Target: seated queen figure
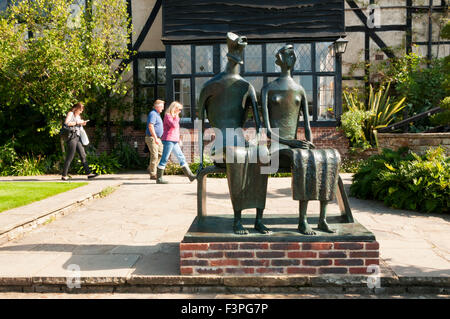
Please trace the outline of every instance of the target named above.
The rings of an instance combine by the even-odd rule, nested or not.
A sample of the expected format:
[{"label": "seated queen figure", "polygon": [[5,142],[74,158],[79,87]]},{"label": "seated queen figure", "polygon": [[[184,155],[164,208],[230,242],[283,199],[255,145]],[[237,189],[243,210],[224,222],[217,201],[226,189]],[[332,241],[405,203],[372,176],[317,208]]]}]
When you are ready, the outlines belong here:
[{"label": "seated queen figure", "polygon": [[[281,68],[281,76],[264,86],[261,93],[263,119],[267,134],[271,141],[272,156],[279,156],[280,168],[291,168],[292,174],[292,191],[293,199],[299,201],[299,222],[298,229],[301,234],[312,235],[316,234],[308,223],[306,217],[308,201],[313,200],[320,200],[320,215],[317,229],[331,233],[336,232],[326,223],[326,210],[328,202],[334,199],[337,187],[340,158],[338,151],[334,149],[316,149],[313,143],[309,119],[307,100],[304,88],[295,82],[291,75],[291,71],[295,64],[296,58],[292,45],[284,45],[276,55],[276,62]],[[297,140],[298,123],[302,114],[303,118],[306,140]]]}]

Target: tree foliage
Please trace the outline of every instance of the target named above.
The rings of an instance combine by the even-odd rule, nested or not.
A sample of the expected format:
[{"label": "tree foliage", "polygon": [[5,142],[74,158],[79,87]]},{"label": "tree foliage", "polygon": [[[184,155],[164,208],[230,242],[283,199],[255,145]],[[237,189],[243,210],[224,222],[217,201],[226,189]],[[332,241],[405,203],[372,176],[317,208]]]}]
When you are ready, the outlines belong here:
[{"label": "tree foliage", "polygon": [[66,113],[74,102],[88,100],[90,95],[100,89],[122,94],[126,88],[121,81],[121,74],[117,69],[117,61],[129,58],[128,43],[131,31],[125,0],[92,0],[80,5],[72,0],[24,0],[16,2],[0,15],[0,125],[10,127],[8,132],[4,131],[0,139],[0,144],[21,132],[21,124],[14,120],[17,112],[26,113],[24,117],[27,124],[28,115],[39,117],[38,124],[24,125],[33,129],[28,136],[39,135],[51,136],[56,134]]}]

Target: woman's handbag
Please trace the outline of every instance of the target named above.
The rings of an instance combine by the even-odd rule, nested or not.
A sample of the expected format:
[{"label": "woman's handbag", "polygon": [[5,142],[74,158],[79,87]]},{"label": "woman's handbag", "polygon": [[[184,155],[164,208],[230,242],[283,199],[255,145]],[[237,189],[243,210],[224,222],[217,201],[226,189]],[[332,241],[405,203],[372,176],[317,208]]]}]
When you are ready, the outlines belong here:
[{"label": "woman's handbag", "polygon": [[82,126],[80,129],[80,137],[81,143],[85,146],[87,146],[89,144],[89,140],[87,134]]},{"label": "woman's handbag", "polygon": [[75,133],[76,135],[76,131],[75,127],[71,126],[66,125],[68,124],[63,123],[61,128],[60,131],[60,135],[66,140],[68,140],[72,138]]}]

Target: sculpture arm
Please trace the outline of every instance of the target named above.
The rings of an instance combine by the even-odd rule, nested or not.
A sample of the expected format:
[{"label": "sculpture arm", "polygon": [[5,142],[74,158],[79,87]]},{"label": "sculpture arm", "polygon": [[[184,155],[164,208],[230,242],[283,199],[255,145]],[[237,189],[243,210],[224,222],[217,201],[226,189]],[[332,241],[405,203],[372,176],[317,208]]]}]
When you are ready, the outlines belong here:
[{"label": "sculpture arm", "polygon": [[259,134],[261,127],[261,123],[258,108],[258,106],[256,94],[254,87],[250,84],[249,87],[249,94],[252,106],[252,110],[256,128],[256,133]]},{"label": "sculpture arm", "polygon": [[313,145],[312,132],[310,126],[309,118],[308,103],[306,94],[304,90],[303,89],[301,96],[301,106],[303,115],[304,123],[305,135],[306,141],[308,141],[309,148],[315,148],[314,143]]}]

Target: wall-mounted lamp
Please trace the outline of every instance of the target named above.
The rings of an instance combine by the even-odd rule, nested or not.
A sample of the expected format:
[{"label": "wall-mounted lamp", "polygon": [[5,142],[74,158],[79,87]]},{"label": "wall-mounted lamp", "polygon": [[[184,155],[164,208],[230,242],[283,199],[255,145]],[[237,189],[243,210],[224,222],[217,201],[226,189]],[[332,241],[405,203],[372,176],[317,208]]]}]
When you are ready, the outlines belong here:
[{"label": "wall-mounted lamp", "polygon": [[335,49],[336,54],[341,54],[345,53],[348,42],[349,41],[345,39],[341,37],[334,43]]}]

